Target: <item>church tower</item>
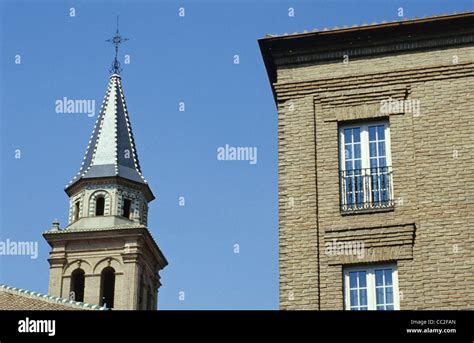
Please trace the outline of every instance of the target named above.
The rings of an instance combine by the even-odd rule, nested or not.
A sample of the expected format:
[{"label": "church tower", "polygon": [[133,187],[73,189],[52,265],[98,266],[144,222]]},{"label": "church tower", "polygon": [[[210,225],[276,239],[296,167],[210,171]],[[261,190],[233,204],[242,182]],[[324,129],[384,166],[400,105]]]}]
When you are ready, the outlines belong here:
[{"label": "church tower", "polygon": [[112,309],[134,310],[157,309],[157,289],[161,286],[159,273],[167,264],[166,259],[147,228],[148,203],[154,200],[154,196],[141,171],[121,83],[120,68],[117,58],[117,47],[123,40],[117,32],[112,42],[116,45],[116,57],[112,67],[106,94],[89,143],[82,165],[78,173],[65,188],[70,200],[68,225],[63,229],[59,229],[59,223],[55,221],[51,229],[42,234],[52,248],[49,259],[50,269],[49,294],[91,304],[104,305]]}]

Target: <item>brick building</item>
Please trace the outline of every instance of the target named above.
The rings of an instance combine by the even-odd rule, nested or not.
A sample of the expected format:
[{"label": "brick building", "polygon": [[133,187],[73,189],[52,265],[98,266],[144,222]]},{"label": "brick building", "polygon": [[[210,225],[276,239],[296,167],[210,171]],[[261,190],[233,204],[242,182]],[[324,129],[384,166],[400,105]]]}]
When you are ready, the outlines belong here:
[{"label": "brick building", "polygon": [[474,12],[435,17],[279,36],[267,36],[259,41],[278,111],[279,169],[279,237],[280,309],[358,310],[375,309],[474,309],[474,129]]}]

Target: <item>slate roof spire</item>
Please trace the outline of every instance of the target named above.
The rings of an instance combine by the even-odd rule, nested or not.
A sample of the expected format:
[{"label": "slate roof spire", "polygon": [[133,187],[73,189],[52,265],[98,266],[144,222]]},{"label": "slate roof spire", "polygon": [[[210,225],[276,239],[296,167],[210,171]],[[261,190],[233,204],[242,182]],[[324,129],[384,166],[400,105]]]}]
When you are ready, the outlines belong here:
[{"label": "slate roof spire", "polygon": [[110,70],[111,73],[106,93],[85,154],[80,170],[66,187],[66,194],[71,195],[69,190],[81,180],[100,178],[119,177],[142,185],[147,194],[147,198],[151,201],[154,197],[141,171],[132,130],[123,92],[120,73],[121,69],[118,59],[118,49],[121,43],[128,40],[120,35],[118,28],[118,16],[115,36],[106,41],[112,42],[115,47],[115,57]]},{"label": "slate roof spire", "polygon": [[109,177],[119,177],[148,186],[146,181],[141,172],[138,156],[122,88],[120,75],[113,73],[110,77],[106,94],[103,101],[102,107],[94,127],[81,168],[77,174],[66,187],[66,191],[76,183],[83,179],[87,179]]}]

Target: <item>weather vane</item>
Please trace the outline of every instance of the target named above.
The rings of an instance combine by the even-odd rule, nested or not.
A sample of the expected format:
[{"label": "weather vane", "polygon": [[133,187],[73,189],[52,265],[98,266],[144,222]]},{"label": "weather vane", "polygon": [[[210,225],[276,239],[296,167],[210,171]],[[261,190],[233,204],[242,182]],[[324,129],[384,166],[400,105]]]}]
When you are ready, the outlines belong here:
[{"label": "weather vane", "polygon": [[119,33],[119,18],[117,15],[117,27],[115,35],[110,39],[106,40],[107,42],[111,42],[115,47],[115,57],[113,63],[112,61],[112,66],[110,70],[110,73],[115,74],[120,74],[121,69],[122,70],[120,66],[120,62],[118,60],[118,51],[119,45],[126,41],[130,40],[127,38],[122,37]]}]

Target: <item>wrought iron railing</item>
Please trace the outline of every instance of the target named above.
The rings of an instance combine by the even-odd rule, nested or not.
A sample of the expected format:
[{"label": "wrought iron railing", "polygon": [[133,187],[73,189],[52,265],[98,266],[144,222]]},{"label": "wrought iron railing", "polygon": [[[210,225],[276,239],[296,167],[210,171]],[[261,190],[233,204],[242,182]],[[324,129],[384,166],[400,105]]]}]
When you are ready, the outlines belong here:
[{"label": "wrought iron railing", "polygon": [[383,208],[390,208],[394,206],[392,176],[392,168],[388,166],[381,167],[347,170],[340,171],[341,199],[341,211],[346,212],[358,211]]}]

